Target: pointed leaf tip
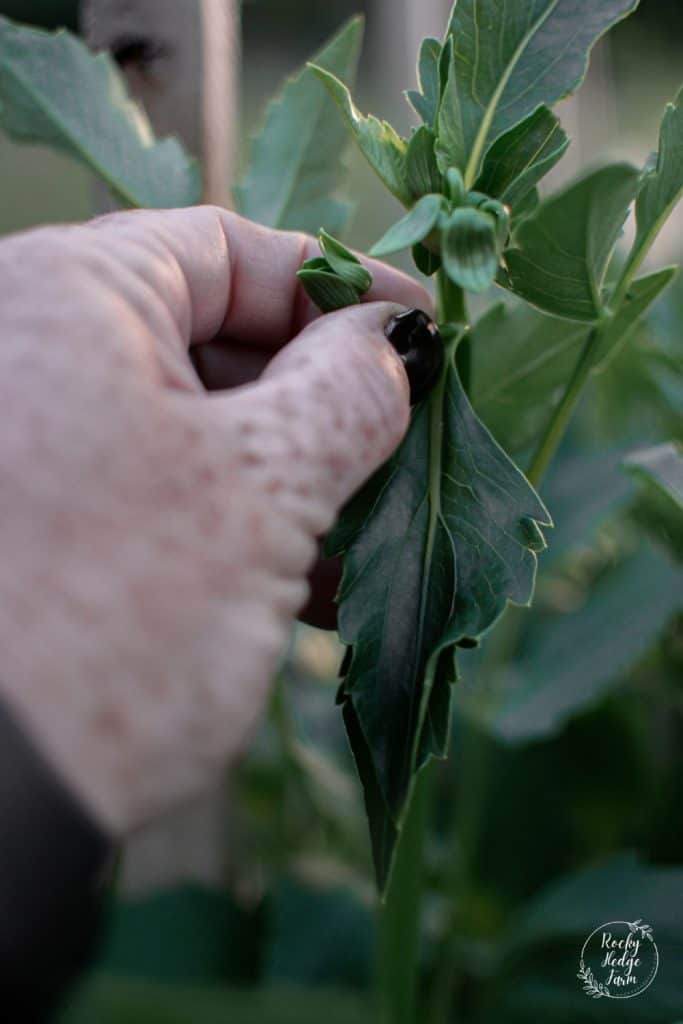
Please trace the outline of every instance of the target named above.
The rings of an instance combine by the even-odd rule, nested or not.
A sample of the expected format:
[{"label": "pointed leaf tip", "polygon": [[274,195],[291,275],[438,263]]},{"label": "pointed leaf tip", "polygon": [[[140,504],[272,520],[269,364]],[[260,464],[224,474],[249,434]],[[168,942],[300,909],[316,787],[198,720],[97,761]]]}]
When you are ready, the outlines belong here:
[{"label": "pointed leaf tip", "polygon": [[318,65],[310,64],[311,70],[323,83],[339,109],[345,122],[355,139],[361,151],[373,169],[396,198],[405,205],[409,207],[413,198],[408,185],[406,173],[406,160],[407,144],[386,121],[380,121],[372,115],[363,116],[353,102],[349,89],[337,77]]},{"label": "pointed leaf tip", "polygon": [[372,284],[372,276],[357,257],[340,242],[322,228],[319,233],[319,242],[321,250],[332,271],[361,295],[365,294],[370,288]]},{"label": "pointed leaf tip", "polygon": [[323,222],[336,234],[343,230],[352,208],[350,204],[334,197],[345,172],[343,156],[347,134],[336,113],[334,101],[321,86],[311,68],[320,65],[350,83],[355,77],[362,37],[362,17],[350,20],[319,52],[313,60],[287,81],[266,109],[262,127],[250,144],[248,167],[235,191],[239,212],[250,219],[271,227],[314,233]]},{"label": "pointed leaf tip", "polygon": [[437,224],[442,207],[443,199],[440,195],[431,194],[422,197],[408,213],[389,229],[383,237],[370,250],[369,255],[375,257],[384,256],[412,246],[423,241],[433,230]]},{"label": "pointed leaf tip", "polygon": [[654,162],[645,167],[642,177],[642,184],[636,201],[636,214],[637,230],[633,248],[625,272],[629,274],[636,273],[663,225],[680,200],[683,193],[683,87],[674,102],[667,105],[660,128],[659,149]]}]

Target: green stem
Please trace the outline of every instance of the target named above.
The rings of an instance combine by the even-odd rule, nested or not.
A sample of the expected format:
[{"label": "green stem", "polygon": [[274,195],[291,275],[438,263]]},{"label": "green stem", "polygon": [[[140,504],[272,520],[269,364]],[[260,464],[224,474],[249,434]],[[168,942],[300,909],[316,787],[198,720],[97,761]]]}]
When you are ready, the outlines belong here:
[{"label": "green stem", "polygon": [[610,306],[614,311],[618,310],[626,299],[632,283],[660,232],[680,199],[680,193],[662,212],[647,234],[642,238],[638,235],[632,251],[610,302]]},{"label": "green stem", "polygon": [[[438,312],[439,322],[461,324],[469,327],[469,320],[464,290],[453,283],[444,272],[440,271],[437,276]],[[471,386],[471,358],[470,339],[468,333],[463,333],[456,352],[456,365],[461,382],[466,394],[470,394]]]},{"label": "green stem", "polygon": [[636,251],[632,255],[623,271],[622,276],[615,290],[610,304],[614,310],[618,310],[627,298],[630,287],[647,253],[650,243],[646,247],[641,247]]},{"label": "green stem", "polygon": [[420,937],[420,915],[422,900],[424,843],[429,824],[434,784],[435,765],[431,762],[416,777],[408,814],[402,830],[385,904],[380,912],[377,973],[381,1024],[416,1024],[418,1017],[418,992]]},{"label": "green stem", "polygon": [[[464,720],[461,725],[458,759],[451,769],[455,776],[451,793],[451,813],[448,870],[442,884],[448,903],[448,912],[434,958],[434,966],[427,1019],[430,1024],[450,1024],[458,1010],[458,1000],[467,977],[467,965],[462,954],[461,933],[471,926],[463,916],[467,914],[468,894],[476,883],[476,862],[478,843],[487,809],[495,762],[494,745],[475,725]],[[509,606],[485,648],[482,674],[494,677],[515,658],[525,609]]]},{"label": "green stem", "polygon": [[533,458],[526,475],[531,484],[537,488],[544,478],[546,471],[564,436],[577,404],[591,371],[593,349],[601,330],[601,325],[597,325],[589,334],[573,374],[569,381],[563,396],[550,421],[549,425]]},{"label": "green stem", "polygon": [[437,273],[437,301],[438,307],[437,316],[439,323],[469,324],[464,290],[453,283],[442,269]]}]

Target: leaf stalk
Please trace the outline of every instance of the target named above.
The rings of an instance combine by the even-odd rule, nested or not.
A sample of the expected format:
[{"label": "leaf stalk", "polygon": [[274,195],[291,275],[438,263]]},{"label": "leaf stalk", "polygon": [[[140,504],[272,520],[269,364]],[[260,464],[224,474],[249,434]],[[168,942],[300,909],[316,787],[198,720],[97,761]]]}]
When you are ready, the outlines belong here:
[{"label": "leaf stalk", "polygon": [[533,458],[526,476],[533,487],[537,489],[541,483],[551,462],[554,457],[565,434],[591,371],[593,362],[592,355],[603,325],[598,324],[591,332],[585,343],[574,371],[568,383],[563,396],[551,419],[549,425]]}]

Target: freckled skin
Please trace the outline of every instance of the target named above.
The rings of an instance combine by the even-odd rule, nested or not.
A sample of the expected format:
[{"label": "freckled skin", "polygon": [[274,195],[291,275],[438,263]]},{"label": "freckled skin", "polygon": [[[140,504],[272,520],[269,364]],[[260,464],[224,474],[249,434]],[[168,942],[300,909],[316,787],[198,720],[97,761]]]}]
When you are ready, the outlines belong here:
[{"label": "freckled skin", "polygon": [[[409,421],[408,388],[403,367],[383,335],[387,320],[408,305],[429,308],[429,299],[417,284],[378,263],[368,304],[319,319],[296,283],[295,271],[315,245],[301,235],[271,232],[213,208],[113,215],[83,226],[43,229],[0,242],[0,523],[0,648],[3,652],[0,688],[45,754],[102,824],[118,834],[132,829],[210,784],[226,761],[240,753],[255,729],[294,617],[310,596],[305,579],[317,554],[317,539],[329,529],[340,507],[399,443]],[[210,368],[190,356],[191,347],[211,353]],[[206,392],[196,369],[211,388],[237,382],[235,390]],[[249,374],[239,364],[247,352]]]}]

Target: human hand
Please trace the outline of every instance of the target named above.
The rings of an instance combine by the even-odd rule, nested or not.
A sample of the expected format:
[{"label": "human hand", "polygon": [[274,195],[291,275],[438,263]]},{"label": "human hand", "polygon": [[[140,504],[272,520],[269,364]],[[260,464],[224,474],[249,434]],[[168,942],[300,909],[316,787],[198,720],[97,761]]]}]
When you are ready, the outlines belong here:
[{"label": "human hand", "polygon": [[[4,412],[0,452],[0,647],[3,652],[0,688],[42,750],[100,823],[115,834],[130,830],[208,785],[225,762],[242,751],[257,723],[294,617],[307,599],[306,575],[316,558],[316,539],[328,531],[340,507],[399,443],[409,422],[408,387],[402,364],[383,334],[386,322],[405,307],[431,308],[429,296],[415,281],[379,264],[372,264],[375,283],[367,304],[319,318],[296,281],[295,272],[316,247],[302,235],[265,230],[222,210],[203,208],[183,211],[116,214],[82,226],[42,229],[0,243],[0,404]],[[190,347],[208,385],[244,384],[232,391],[207,394],[189,358]]]}]

